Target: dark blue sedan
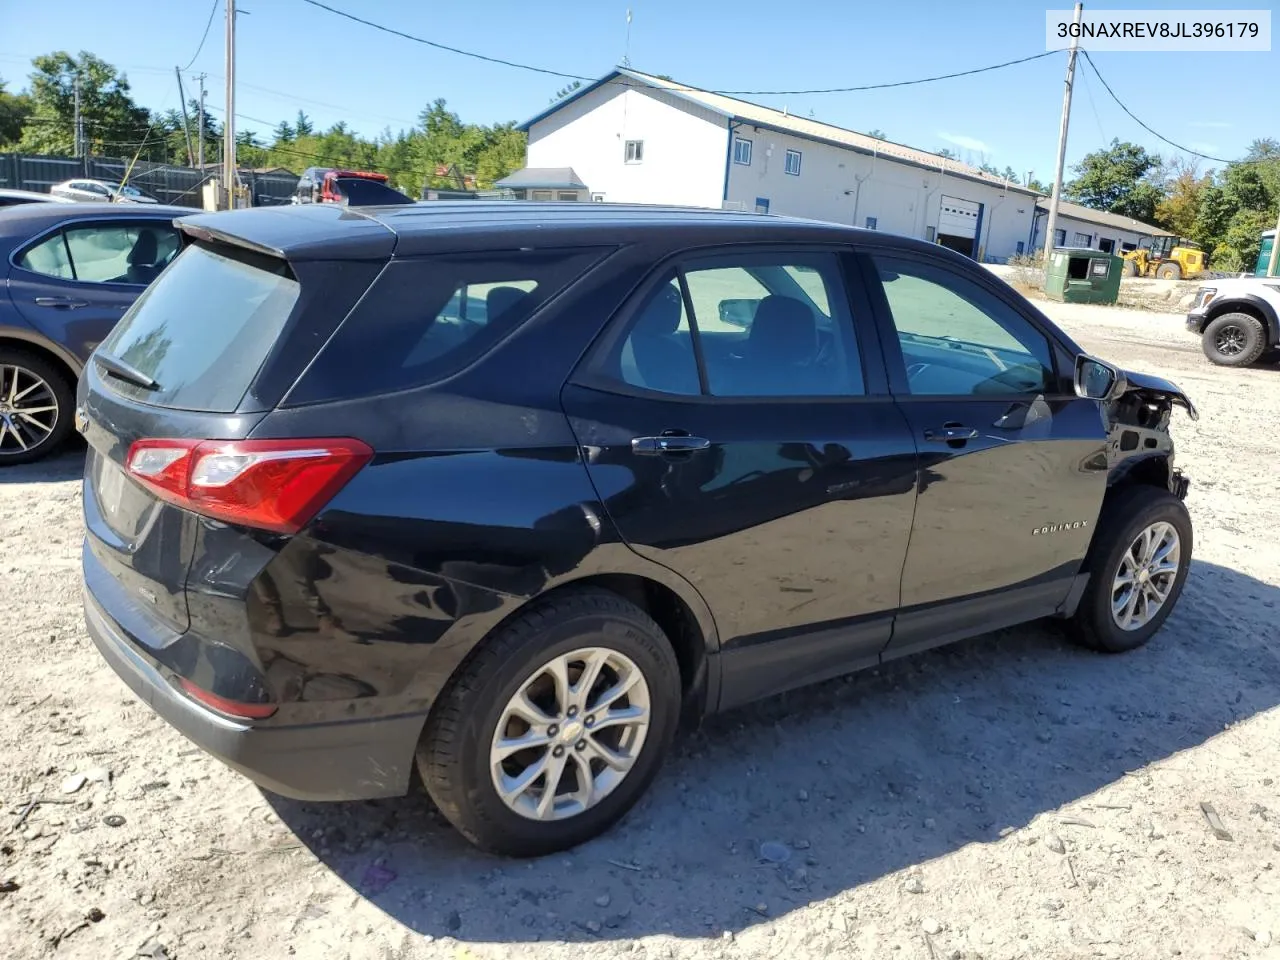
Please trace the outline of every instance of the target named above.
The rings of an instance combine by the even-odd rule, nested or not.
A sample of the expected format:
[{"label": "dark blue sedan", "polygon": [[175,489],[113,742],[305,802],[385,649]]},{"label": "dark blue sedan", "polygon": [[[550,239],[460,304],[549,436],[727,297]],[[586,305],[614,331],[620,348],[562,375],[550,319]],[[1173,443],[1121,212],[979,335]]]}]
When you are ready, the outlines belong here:
[{"label": "dark blue sedan", "polygon": [[0,266],[5,282],[0,288],[0,467],[35,460],[54,452],[72,431],[76,379],[93,349],[103,340],[129,307],[176,254],[181,243],[173,219],[195,212],[187,208],[150,205],[31,203],[0,211]]}]

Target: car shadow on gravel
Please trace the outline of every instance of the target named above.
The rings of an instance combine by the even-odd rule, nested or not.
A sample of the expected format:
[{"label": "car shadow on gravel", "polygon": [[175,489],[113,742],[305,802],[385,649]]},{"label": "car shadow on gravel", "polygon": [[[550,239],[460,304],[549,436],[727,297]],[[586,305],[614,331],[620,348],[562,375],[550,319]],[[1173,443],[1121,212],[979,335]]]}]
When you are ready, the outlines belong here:
[{"label": "car shadow on gravel", "polygon": [[[403,799],[355,804],[303,804],[267,795],[286,824],[352,888],[415,932],[465,941],[610,940],[657,934],[713,939],[748,927],[976,843],[988,843],[1065,804],[1088,797],[1138,769],[1203,743],[1230,725],[1280,703],[1280,589],[1227,568],[1197,561],[1176,614],[1147,648],[1120,657],[1094,654],[1068,644],[1054,625],[1033,625],[989,635],[717,717],[680,743],[646,798],[609,834],[568,853],[528,862],[494,858],[475,851],[450,829],[419,792]],[[1096,816],[1142,822],[1142,809],[1097,811]]]},{"label": "car shadow on gravel", "polygon": [[0,484],[56,483],[80,479],[83,475],[85,460],[85,447],[83,442],[70,442],[62,452],[32,463],[0,467]]}]

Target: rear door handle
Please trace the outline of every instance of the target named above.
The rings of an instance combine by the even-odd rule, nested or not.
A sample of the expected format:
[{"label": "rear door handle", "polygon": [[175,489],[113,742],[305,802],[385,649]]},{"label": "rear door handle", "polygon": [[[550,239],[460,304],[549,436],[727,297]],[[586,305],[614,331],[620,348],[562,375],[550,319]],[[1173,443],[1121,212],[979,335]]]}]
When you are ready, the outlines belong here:
[{"label": "rear door handle", "polygon": [[711,441],[704,438],[685,435],[664,435],[653,437],[634,437],[631,442],[632,452],[638,455],[654,456],[687,453],[708,449]]},{"label": "rear door handle", "polygon": [[70,297],[55,296],[47,297],[36,297],[34,301],[36,305],[44,307],[50,307],[64,309],[73,309],[88,306],[88,302]]},{"label": "rear door handle", "polygon": [[980,432],[975,428],[965,426],[958,424],[947,424],[939,428],[924,430],[925,441],[950,443],[958,441],[965,441],[977,438]]}]

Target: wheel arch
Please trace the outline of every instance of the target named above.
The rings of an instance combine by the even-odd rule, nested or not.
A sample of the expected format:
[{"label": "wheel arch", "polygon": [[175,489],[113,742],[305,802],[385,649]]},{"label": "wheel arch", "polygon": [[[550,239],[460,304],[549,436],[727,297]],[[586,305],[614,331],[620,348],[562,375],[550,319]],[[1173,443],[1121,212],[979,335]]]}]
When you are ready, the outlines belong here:
[{"label": "wheel arch", "polygon": [[70,383],[74,389],[83,367],[75,355],[65,348],[32,331],[11,327],[0,327],[0,349],[10,348],[36,355],[56,365],[66,371]]}]

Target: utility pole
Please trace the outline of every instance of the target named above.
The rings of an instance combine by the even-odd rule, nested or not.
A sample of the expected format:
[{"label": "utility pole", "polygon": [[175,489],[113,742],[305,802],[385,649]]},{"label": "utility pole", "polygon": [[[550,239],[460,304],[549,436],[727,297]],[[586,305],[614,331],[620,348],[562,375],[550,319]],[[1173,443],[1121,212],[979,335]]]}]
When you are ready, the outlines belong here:
[{"label": "utility pole", "polygon": [[82,133],[80,87],[80,80],[77,72],[74,82],[74,107],[73,136],[73,156],[78,159],[82,156]]},{"label": "utility pole", "polygon": [[234,101],[235,81],[235,0],[226,0],[226,72],[223,175],[227,209],[234,209],[234,191],[236,179],[235,105]]},{"label": "utility pole", "polygon": [[1055,177],[1046,226],[1044,253],[1046,259],[1052,254],[1061,196],[1072,92],[1078,45],[1078,30],[1082,17],[1083,3],[1077,2],[1074,9],[1074,23],[1077,29],[1071,36],[1061,119]]},{"label": "utility pole", "polygon": [[204,82],[206,78],[206,74],[202,72],[197,78],[199,85],[198,126],[198,165],[202,174],[204,170],[205,112],[204,108],[205,98],[205,91]]},{"label": "utility pole", "polygon": [[180,102],[184,124],[184,132],[187,149],[189,167],[194,163],[194,158],[186,99],[182,84],[180,69],[175,65],[175,73],[178,85],[180,97]]}]

